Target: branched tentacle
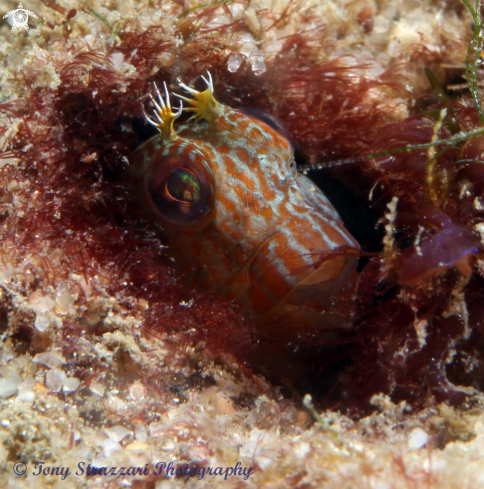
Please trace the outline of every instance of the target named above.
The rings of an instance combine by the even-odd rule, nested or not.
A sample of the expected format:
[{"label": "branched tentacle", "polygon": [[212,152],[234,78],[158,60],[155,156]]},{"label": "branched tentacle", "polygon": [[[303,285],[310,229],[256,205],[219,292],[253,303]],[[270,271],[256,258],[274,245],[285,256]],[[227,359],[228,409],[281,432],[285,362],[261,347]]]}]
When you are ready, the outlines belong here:
[{"label": "branched tentacle", "polygon": [[184,109],[195,113],[193,117],[197,122],[202,119],[206,119],[209,123],[214,121],[219,116],[221,109],[220,105],[213,96],[214,88],[211,74],[207,71],[208,78],[202,77],[208,88],[204,91],[200,92],[188,86],[182,82],[179,83],[180,87],[193,96],[195,98],[190,98],[174,93],[175,96],[189,103],[192,106]]},{"label": "branched tentacle", "polygon": [[154,117],[148,116],[143,107],[143,112],[147,121],[158,129],[162,135],[163,139],[167,140],[175,138],[176,134],[173,127],[174,120],[180,116],[183,110],[183,104],[180,100],[180,106],[177,112],[173,112],[171,105],[170,98],[166,83],[164,81],[165,99],[164,101],[163,98],[156,84],[154,83],[157,96],[157,101],[150,93],[149,96],[155,108],[153,112]]}]

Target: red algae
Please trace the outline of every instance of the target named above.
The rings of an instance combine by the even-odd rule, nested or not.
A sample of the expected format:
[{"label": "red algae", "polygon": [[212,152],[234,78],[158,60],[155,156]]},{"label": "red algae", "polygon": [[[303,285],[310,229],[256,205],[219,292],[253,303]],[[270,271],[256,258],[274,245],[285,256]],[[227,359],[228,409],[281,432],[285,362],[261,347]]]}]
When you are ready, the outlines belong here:
[{"label": "red algae", "polygon": [[[376,309],[366,307],[357,312],[357,336],[364,346],[357,362],[357,390],[362,394],[361,386],[366,385],[365,390],[389,392],[396,399],[412,400],[416,404],[425,403],[429,396],[460,403],[475,391],[469,387],[479,388],[480,353],[473,360],[473,367],[465,375],[459,351],[466,349],[482,336],[480,323],[483,311],[475,307],[471,313],[467,308],[467,298],[475,294],[480,273],[475,264],[483,250],[478,228],[482,220],[482,213],[475,200],[480,188],[471,184],[457,161],[460,155],[455,145],[432,154],[425,148],[377,158],[367,169],[372,174],[377,170],[373,195],[377,196],[377,206],[393,197],[395,204],[385,219],[392,244],[383,257],[373,258],[361,274],[357,288],[365,292],[365,303],[378,305]],[[414,116],[406,120],[383,127],[374,152],[382,151],[430,142],[437,122],[430,119]],[[469,119],[475,120],[476,114],[450,103],[447,110],[454,110],[454,116],[460,127],[469,128]],[[435,157],[441,187],[433,195],[429,190],[429,161]],[[447,129],[443,128],[440,137],[450,137]],[[381,333],[376,343],[372,338],[377,331]],[[361,297],[357,296],[358,309],[362,306]],[[447,375],[452,371],[452,381]],[[465,146],[472,145],[471,139]]]},{"label": "red algae", "polygon": [[415,285],[438,273],[443,273],[450,268],[457,268],[463,276],[469,276],[473,273],[469,258],[483,251],[483,246],[478,237],[467,228],[454,224],[444,213],[433,208],[422,208],[421,212],[426,228],[432,227],[433,233],[429,236],[420,236],[420,243],[416,244],[412,249],[406,248],[407,253],[403,253],[400,257],[402,264],[399,268],[399,278],[401,283]]}]

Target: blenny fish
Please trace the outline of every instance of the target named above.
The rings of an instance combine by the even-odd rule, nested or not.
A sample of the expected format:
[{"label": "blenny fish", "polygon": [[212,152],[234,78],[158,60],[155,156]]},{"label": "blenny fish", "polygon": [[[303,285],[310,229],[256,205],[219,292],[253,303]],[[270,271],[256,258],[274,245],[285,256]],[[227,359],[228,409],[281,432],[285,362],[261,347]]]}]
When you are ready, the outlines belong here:
[{"label": "blenny fish", "polygon": [[308,325],[321,324],[333,296],[339,292],[356,266],[359,245],[345,228],[337,212],[323,193],[305,176],[297,172],[292,145],[280,123],[267,114],[247,109],[234,109],[215,100],[212,78],[208,72],[208,78],[202,77],[209,88],[200,92],[184,84],[179,85],[194,98],[179,97],[189,103],[195,123],[181,125],[175,132],[174,122],[181,114],[183,104],[175,113],[171,107],[169,94],[165,83],[165,101],[156,86],[157,98],[150,96],[155,107],[154,116],[144,115],[160,132],[136,150],[140,161],[133,174],[137,180],[143,206],[163,228],[176,265],[198,290],[213,290],[229,300],[236,300],[255,321],[261,331],[271,336],[300,335]]}]

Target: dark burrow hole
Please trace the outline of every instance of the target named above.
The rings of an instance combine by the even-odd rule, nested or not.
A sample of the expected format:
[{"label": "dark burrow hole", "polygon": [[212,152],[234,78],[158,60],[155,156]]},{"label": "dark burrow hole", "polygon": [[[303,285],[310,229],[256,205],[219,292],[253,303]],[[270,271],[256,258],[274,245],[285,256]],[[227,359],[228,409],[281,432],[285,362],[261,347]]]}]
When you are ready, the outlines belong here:
[{"label": "dark burrow hole", "polygon": [[[308,173],[308,177],[315,183],[328,198],[338,212],[346,228],[353,237],[357,240],[361,247],[362,251],[371,253],[382,251],[382,242],[384,231],[383,227],[378,226],[378,219],[382,216],[369,205],[367,200],[358,195],[350,188],[345,185],[339,180],[325,171],[313,171]],[[369,257],[364,256],[359,259],[358,271],[361,271],[365,264],[369,261]]]},{"label": "dark burrow hole", "polygon": [[133,130],[138,136],[139,142],[138,144],[140,145],[147,141],[152,137],[157,134],[159,134],[158,130],[155,127],[148,123],[143,119],[136,119],[132,121],[132,126]]}]

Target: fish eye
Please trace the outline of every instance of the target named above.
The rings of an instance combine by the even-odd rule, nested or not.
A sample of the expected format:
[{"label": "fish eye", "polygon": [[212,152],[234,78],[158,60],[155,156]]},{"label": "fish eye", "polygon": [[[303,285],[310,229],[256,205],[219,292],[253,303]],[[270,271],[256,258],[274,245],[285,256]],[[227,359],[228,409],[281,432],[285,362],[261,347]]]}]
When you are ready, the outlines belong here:
[{"label": "fish eye", "polygon": [[150,169],[147,173],[145,183],[150,201],[157,214],[161,217],[163,221],[178,225],[203,226],[207,224],[214,208],[214,179],[210,167],[199,154],[194,158],[188,157],[185,161],[177,156],[167,156],[155,157]]},{"label": "fish eye", "polygon": [[184,202],[195,204],[199,202],[200,198],[200,184],[195,175],[191,172],[182,168],[176,168],[169,176],[166,183],[167,193],[177,200]]}]

